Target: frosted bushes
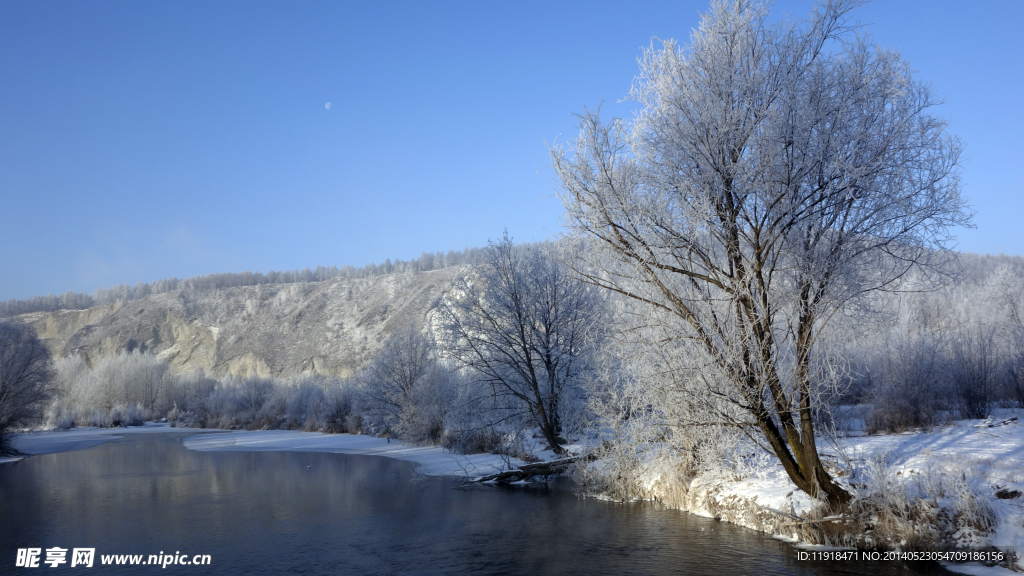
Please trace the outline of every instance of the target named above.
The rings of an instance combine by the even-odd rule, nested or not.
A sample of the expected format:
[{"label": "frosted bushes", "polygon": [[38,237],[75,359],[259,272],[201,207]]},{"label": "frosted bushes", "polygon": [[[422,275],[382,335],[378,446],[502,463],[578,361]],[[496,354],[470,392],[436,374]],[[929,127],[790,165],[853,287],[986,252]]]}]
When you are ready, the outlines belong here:
[{"label": "frosted bushes", "polygon": [[[323,393],[319,394],[310,391],[301,384],[293,391],[299,398],[292,401],[295,422],[303,418],[305,430],[318,430],[324,432],[358,434],[362,433],[362,417],[357,411],[359,391],[357,383],[351,379],[317,377],[312,383],[307,382],[305,386],[313,384]],[[303,405],[307,407],[304,417],[299,407]]]},{"label": "frosted bushes", "polygon": [[100,360],[92,370],[78,356],[57,361],[57,393],[46,411],[46,424],[53,427],[138,425],[148,419],[158,419],[165,416],[177,425],[234,428],[278,428],[319,430],[329,425],[333,430],[358,431],[359,421],[351,419],[355,396],[352,382],[315,376],[301,376],[289,382],[270,378],[228,376],[219,380],[208,377],[201,368],[176,377],[171,376],[165,363],[151,355],[137,352]]},{"label": "frosted bushes", "polygon": [[[229,377],[233,389],[231,395],[234,402],[234,411],[229,406],[228,411],[241,413],[255,418],[270,397],[276,384],[272,380],[253,376],[240,380]],[[223,391],[228,387],[223,387],[219,389]]]},{"label": "frosted bushes", "polygon": [[[876,295],[870,305],[874,310],[872,321],[848,337],[847,356],[858,358],[853,373],[855,387],[862,395],[855,400],[871,402],[874,408],[868,422],[869,432],[883,433],[930,427],[952,418],[967,419],[985,418],[995,404],[1024,406],[1024,351],[1024,267],[1020,258],[988,257],[960,254],[963,274],[939,290],[899,294]],[[911,275],[907,284],[914,289],[920,283]]]},{"label": "frosted bushes", "polygon": [[171,407],[171,389],[174,383],[165,363],[149,353],[135,352],[120,354],[99,360],[91,370],[80,357],[67,357],[56,362],[58,391],[46,412],[46,422],[48,426],[67,427],[78,425],[110,426],[125,423],[140,423],[158,413],[163,414]]},{"label": "frosted bushes", "polygon": [[289,388],[282,387],[278,389],[288,391],[283,395],[284,405],[284,415],[289,427],[301,427],[306,430],[314,430],[319,429],[320,413],[324,405],[325,397],[322,383],[312,379],[307,379],[293,384]]},{"label": "frosted bushes", "polygon": [[450,451],[461,454],[474,454],[485,453],[508,454],[512,451],[510,445],[505,441],[506,436],[495,430],[493,426],[483,425],[477,427],[468,426],[464,428],[458,427],[448,430],[442,441],[442,446]]},{"label": "frosted bushes", "polygon": [[949,492],[952,502],[954,539],[962,544],[972,545],[976,547],[983,543],[982,538],[995,527],[995,513],[989,501],[983,494],[984,487],[977,482],[969,481],[968,474],[963,474],[958,477],[954,475],[949,484]]},{"label": "frosted bushes", "polygon": [[110,408],[109,415],[110,426],[122,426],[126,421],[126,417],[127,407],[123,405],[117,405]]},{"label": "frosted bushes", "polygon": [[761,480],[769,479],[773,469],[779,468],[779,463],[772,455],[751,443],[738,443],[731,460],[732,468],[737,480],[748,478],[753,478]]},{"label": "frosted bushes", "polygon": [[56,422],[50,423],[55,427],[61,428],[75,426],[92,426],[105,428],[112,427],[140,426],[153,415],[138,404],[117,404],[109,409],[93,408],[91,412],[80,410],[75,411],[80,415],[73,421]]},{"label": "frosted bushes", "polygon": [[94,408],[91,413],[85,415],[75,422],[75,425],[92,426],[104,428],[131,426],[141,426],[146,419],[146,414],[140,405],[132,405],[118,404],[107,410],[100,408]]},{"label": "frosted bushes", "polygon": [[[147,413],[143,407],[139,404],[133,404],[129,405],[123,404],[119,404],[112,407],[107,414],[106,418],[102,420],[105,426],[141,426],[147,418]],[[102,425],[97,423],[96,426]]]},{"label": "frosted bushes", "polygon": [[375,433],[406,437],[412,441],[412,436],[418,436],[421,423],[420,406],[429,396],[427,389],[433,386],[433,380],[437,373],[432,339],[420,332],[411,324],[394,332],[385,343],[381,351],[360,377],[363,384],[362,403],[365,409],[368,424]]},{"label": "frosted bushes", "polygon": [[702,427],[666,426],[667,421],[664,416],[653,411],[632,412],[625,410],[615,419],[601,418],[593,436],[601,438],[601,443],[591,449],[590,454],[597,459],[594,463],[576,468],[576,478],[584,492],[623,501],[642,499],[661,498],[666,487],[686,491],[694,479],[700,476],[735,478],[734,463],[737,459],[737,439],[732,431],[715,427]]},{"label": "frosted bushes", "polygon": [[[207,401],[205,408],[206,416],[203,425],[207,427],[215,427],[233,429],[241,428],[278,427],[276,422],[271,427],[263,408],[271,398],[277,384],[271,379],[254,376],[243,378],[228,376],[216,384]],[[260,426],[254,425],[261,419]]]},{"label": "frosted bushes", "polygon": [[[362,433],[364,424],[377,434],[383,430],[379,419],[367,418],[374,406],[367,394],[365,380],[334,378],[307,374],[284,379],[254,376],[242,377],[231,375],[215,380],[199,368],[173,378],[163,362],[153,356],[136,352],[100,360],[92,370],[79,358],[64,358],[57,363],[57,393],[45,412],[47,426],[61,428],[80,426],[106,427],[142,424],[145,420],[165,418],[176,426],[239,429],[299,429],[307,431]],[[460,405],[465,403],[463,378],[446,367],[432,363],[424,373],[415,393],[390,424],[395,433],[413,442],[439,443],[445,441],[451,422],[463,420]]]},{"label": "frosted bushes", "polygon": [[75,426],[75,421],[72,415],[70,406],[60,400],[56,400],[48,407],[44,417],[44,422],[50,427],[63,430],[69,429]]},{"label": "frosted bushes", "polygon": [[528,462],[534,462],[539,460],[528,447],[529,443],[536,449],[537,440],[535,430],[528,423],[514,420],[494,420],[492,411],[478,412],[474,415],[470,414],[471,410],[463,410],[457,410],[458,415],[453,415],[438,442],[446,449],[459,454],[474,454],[487,453],[513,457]]},{"label": "frosted bushes", "polygon": [[531,418],[523,414],[519,403],[502,396],[494,395],[490,386],[475,380],[471,375],[461,371],[450,370],[447,374],[448,379],[443,403],[435,399],[434,409],[439,415],[443,408],[444,430],[438,441],[444,448],[460,454],[490,453],[511,456],[530,462],[535,458],[529,451],[526,445],[543,441]]},{"label": "frosted bushes", "polygon": [[55,361],[55,367],[56,375],[55,382],[57,390],[45,415],[45,425],[53,427],[68,428],[78,425],[91,425],[94,408],[92,394],[95,384],[92,372],[79,357],[69,357]]},{"label": "frosted bushes", "polygon": [[868,395],[872,408],[866,420],[868,433],[893,433],[919,428],[929,428],[952,419],[980,419],[987,416],[997,396],[997,374],[1010,371],[1000,368],[994,351],[993,332],[976,327],[941,338],[929,335],[892,339],[877,355],[872,365],[865,370],[871,386]]},{"label": "frosted bushes", "polygon": [[665,481],[684,487],[688,486],[690,478],[680,460],[660,450],[658,446],[649,446],[637,445],[636,450],[629,450],[627,438],[632,435],[623,436],[620,430],[608,439],[603,440],[600,446],[594,448],[591,453],[596,459],[593,463],[577,466],[574,476],[582,493],[594,496],[610,498],[616,501],[631,501],[652,498],[644,489],[645,480],[650,480],[652,468],[670,469],[674,472]]},{"label": "frosted bushes", "polygon": [[148,414],[141,404],[136,404],[125,406],[123,422],[127,426],[141,426],[148,418]]},{"label": "frosted bushes", "polygon": [[650,430],[633,430],[626,434],[617,434],[606,439],[590,453],[597,458],[596,462],[576,468],[576,478],[584,492],[621,501],[644,499],[658,499],[670,505],[680,506],[679,502],[664,501],[667,493],[685,494],[694,482],[713,482],[739,480],[749,474],[763,477],[774,460],[757,458],[754,453],[741,453],[734,437],[730,434],[714,439],[675,434],[651,437]]},{"label": "frosted bushes", "polygon": [[419,332],[415,325],[409,325],[394,332],[385,344],[381,352],[360,376],[360,400],[365,426],[371,433],[392,436],[415,443],[440,443],[449,427],[449,419],[459,401],[460,389],[464,387],[464,380],[454,368],[436,358],[433,338]]},{"label": "frosted bushes", "polygon": [[215,379],[209,378],[200,367],[178,377],[171,388],[170,395],[170,409],[167,415],[168,420],[173,421],[183,417],[189,420],[195,419],[202,420],[206,419],[206,405],[218,383]]},{"label": "frosted bushes", "polygon": [[[245,405],[239,385],[234,378],[230,378],[225,381],[218,381],[203,405],[197,414],[189,414],[192,418],[190,424],[202,427],[216,427],[232,429],[240,427],[244,421],[250,421],[255,417],[255,413],[251,411],[244,415]],[[196,419],[197,415],[202,419]]]},{"label": "frosted bushes", "polygon": [[[749,446],[740,452],[741,423],[747,421],[734,402],[724,400],[730,396],[729,384],[701,361],[705,357],[684,342],[666,337],[655,329],[634,329],[625,324],[614,342],[602,355],[603,363],[588,385],[587,413],[592,423],[590,435],[601,442],[591,450],[599,462],[577,469],[577,476],[587,491],[620,500],[654,496],[653,485],[674,486],[685,492],[692,480],[700,476],[709,477],[734,476],[739,455],[752,451]],[[671,347],[657,344],[672,341]],[[623,317],[629,318],[627,307]]]},{"label": "frosted bushes", "polygon": [[112,413],[114,409],[108,410],[102,410],[97,408],[92,411],[91,417],[85,421],[84,425],[89,425],[104,428],[108,428],[113,426],[115,414]]},{"label": "frosted bushes", "polygon": [[327,389],[324,395],[320,412],[320,423],[323,433],[348,433],[357,434],[361,432],[362,423],[359,415],[353,413],[353,407],[355,396],[353,386],[335,386]]},{"label": "frosted bushes", "polygon": [[461,375],[447,367],[432,363],[405,393],[392,395],[388,401],[370,374],[366,376],[366,381],[359,398],[364,418],[364,424],[371,433],[386,434],[414,443],[439,443],[448,432],[459,411],[460,402],[465,402],[465,397],[460,392],[460,388],[467,385]]},{"label": "frosted bushes", "polygon": [[867,434],[891,434],[919,428],[930,428],[945,421],[950,412],[942,410],[942,403],[937,399],[943,395],[935,387],[919,386],[905,382],[887,382],[876,386],[871,397],[871,409],[865,422]]},{"label": "frosted bushes", "polygon": [[902,432],[910,429],[931,427],[941,423],[949,414],[954,395],[944,376],[946,366],[942,354],[944,343],[930,336],[921,335],[911,338],[894,338],[880,351],[872,369],[866,370],[872,387],[869,394],[872,407],[866,419],[866,426],[868,434]]},{"label": "frosted bushes", "polygon": [[90,426],[105,427],[141,424],[150,413],[141,404],[127,401],[125,392],[129,386],[127,378],[130,373],[122,369],[125,356],[112,358],[98,365],[98,370],[90,370],[81,359],[76,357],[62,359],[57,362],[57,383],[59,391],[46,411],[45,422],[48,426],[65,429],[75,426]]},{"label": "frosted bushes", "polygon": [[351,387],[342,381],[318,376],[301,376],[286,382],[277,381],[270,396],[257,415],[256,424],[270,428],[300,429],[306,431],[319,431],[328,428],[339,432],[348,431],[344,423],[352,408],[352,400]]},{"label": "frosted bushes", "polygon": [[852,433],[864,432],[866,429],[866,421],[873,408],[870,404],[860,404],[844,405],[836,404],[831,407],[831,415],[834,426],[834,436],[848,436]]},{"label": "frosted bushes", "polygon": [[463,382],[458,373],[446,367],[435,364],[430,369],[422,385],[410,404],[405,406],[401,414],[398,430],[402,437],[418,443],[439,443],[449,427],[450,418],[457,409],[458,389]]},{"label": "frosted bushes", "polygon": [[984,327],[977,321],[973,326],[963,327],[951,342],[950,375],[953,387],[960,401],[960,417],[970,419],[982,419],[988,416],[990,407],[996,396],[996,373],[999,368],[995,350],[995,330],[991,327]]},{"label": "frosted bushes", "polygon": [[867,486],[851,504],[851,516],[854,520],[845,537],[845,544],[872,547],[886,547],[896,545],[905,550],[924,550],[951,547],[984,547],[987,543],[987,536],[995,525],[995,513],[985,495],[988,481],[986,473],[989,463],[977,460],[949,462],[924,469],[892,466],[889,454],[879,454],[868,460],[865,472]]},{"label": "frosted bushes", "polygon": [[986,494],[991,491],[989,476],[991,461],[966,457],[956,460],[945,461],[921,471],[915,470],[907,474],[914,484],[918,497],[929,500],[940,510],[940,522],[950,543],[962,547],[980,547],[987,543],[983,539],[995,525],[995,513]]},{"label": "frosted bushes", "polygon": [[868,496],[859,501],[860,506],[854,505],[854,510],[873,511],[872,517],[876,519],[873,530],[884,537],[882,541],[890,541],[894,535],[899,541],[908,535],[914,535],[914,525],[927,519],[923,517],[931,507],[915,505],[915,500],[902,480],[889,465],[889,455],[881,454],[869,459],[866,471],[866,477],[872,489]]},{"label": "frosted bushes", "polygon": [[[191,405],[189,411],[182,410],[167,416],[170,421],[174,415],[186,425],[238,429],[299,429],[307,431],[342,432],[359,433],[359,418],[352,418],[357,396],[354,381],[318,376],[299,376],[289,381],[257,377],[242,378],[229,376],[215,383],[205,403],[200,406]],[[203,386],[197,383],[188,387],[193,389]]]},{"label": "frosted bushes", "polygon": [[167,399],[166,388],[172,381],[166,363],[147,352],[131,352],[105,358],[98,360],[93,368],[94,384],[92,399],[95,404],[109,409],[116,404],[134,405],[138,404],[149,410],[166,411],[170,407],[164,405]]}]

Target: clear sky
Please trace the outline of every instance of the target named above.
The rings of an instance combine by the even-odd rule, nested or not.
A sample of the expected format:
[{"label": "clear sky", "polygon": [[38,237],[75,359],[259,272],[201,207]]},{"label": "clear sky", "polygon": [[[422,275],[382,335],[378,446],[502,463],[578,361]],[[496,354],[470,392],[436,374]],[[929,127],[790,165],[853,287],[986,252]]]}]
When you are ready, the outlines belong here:
[{"label": "clear sky", "polygon": [[[655,38],[687,39],[707,1],[368,2],[10,1],[0,4],[0,300],[217,272],[361,264],[486,244],[506,227],[517,241],[545,239],[560,232],[560,211],[547,146],[575,135],[574,112],[603,103],[603,115],[628,115],[630,105],[619,101],[628,92],[640,50]],[[947,101],[939,110],[967,145],[963,192],[976,212],[976,229],[959,232],[959,250],[1024,255],[1024,151],[1020,133],[1024,125],[1024,34],[1024,1],[983,2],[884,0],[858,9],[855,14],[880,45],[898,48]],[[815,4],[809,0],[783,0],[775,4],[775,12],[805,15]]]}]

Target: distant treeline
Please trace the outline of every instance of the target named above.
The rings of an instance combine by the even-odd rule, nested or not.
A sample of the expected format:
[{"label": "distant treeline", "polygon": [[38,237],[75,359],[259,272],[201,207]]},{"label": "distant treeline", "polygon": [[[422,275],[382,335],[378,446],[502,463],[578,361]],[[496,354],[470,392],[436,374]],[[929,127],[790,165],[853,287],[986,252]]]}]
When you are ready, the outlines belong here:
[{"label": "distant treeline", "polygon": [[370,264],[362,267],[344,266],[305,268],[301,270],[284,271],[227,273],[217,273],[182,279],[175,278],[162,279],[149,283],[141,282],[133,286],[126,284],[97,289],[90,294],[68,291],[63,294],[38,296],[23,300],[13,299],[0,303],[0,319],[33,312],[49,312],[59,310],[82,310],[115,302],[140,299],[152,294],[157,294],[180,290],[192,292],[264,284],[281,284],[314,282],[340,278],[349,279],[366,278],[395,273],[415,273],[472,264],[478,261],[481,252],[481,248],[467,248],[460,251],[454,251],[430,253],[424,252],[419,258],[407,261],[386,259],[382,264]]}]

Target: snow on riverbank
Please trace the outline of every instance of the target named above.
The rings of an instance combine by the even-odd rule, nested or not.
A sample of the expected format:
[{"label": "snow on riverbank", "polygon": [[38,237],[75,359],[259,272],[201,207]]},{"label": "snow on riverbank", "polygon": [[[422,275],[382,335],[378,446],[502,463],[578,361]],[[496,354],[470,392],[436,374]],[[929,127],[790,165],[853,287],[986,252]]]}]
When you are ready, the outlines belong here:
[{"label": "snow on riverbank", "polygon": [[[506,461],[501,455],[487,454],[461,455],[448,452],[437,446],[414,446],[371,436],[293,431],[233,431],[228,433],[195,435],[187,438],[182,441],[187,448],[199,451],[266,451],[317,452],[382,456],[418,463],[417,472],[426,475],[480,476],[507,469]],[[523,465],[522,461],[511,459],[510,463],[514,466]]]},{"label": "snow on riverbank", "polygon": [[[992,546],[1018,550],[1017,570],[1024,571],[1024,431],[1018,410],[1016,421],[1006,422],[1008,414],[985,422],[978,420],[961,421],[927,432],[845,439],[841,445],[846,453],[855,462],[857,471],[868,472],[863,477],[871,490],[874,478],[870,469],[871,460],[887,462],[888,476],[906,485],[921,486],[955,483],[964,486],[980,499],[979,506],[991,508],[994,524],[990,533],[979,537],[973,537],[964,530],[957,536],[962,543],[973,547]],[[939,504],[945,508],[956,503],[944,502],[940,499]],[[946,500],[953,500],[956,495],[948,495]]]},{"label": "snow on riverbank", "polygon": [[[862,501],[883,498],[907,500],[917,510],[926,499],[932,507],[924,517],[942,521],[956,545],[978,549],[989,546],[1019,550],[1015,569],[1024,573],[1024,424],[1024,411],[1002,414],[993,421],[960,421],[928,431],[879,436],[857,436],[839,439],[838,446],[823,449],[823,456],[838,477]],[[29,455],[84,449],[134,433],[198,432],[182,440],[187,448],[199,451],[270,451],[315,452],[380,456],[415,462],[420,473],[427,475],[481,476],[524,463],[492,454],[456,455],[437,447],[412,446],[369,436],[288,431],[234,431],[185,429],[150,423],[143,427],[104,429],[93,428],[21,434],[15,438],[13,447]],[[822,524],[800,524],[802,520],[814,518],[814,502],[794,487],[779,465],[766,456],[747,463],[737,474],[701,475],[687,484],[677,478],[670,467],[653,466],[644,472],[640,494],[647,498],[660,500],[668,506],[715,517],[794,541],[814,541],[807,530]],[[1006,569],[961,564],[948,566],[951,570],[977,574],[997,575]],[[962,520],[965,514],[981,511],[992,524],[983,529]],[[884,538],[881,526],[873,526],[875,543],[884,547],[903,547],[906,543]],[[923,529],[920,513],[907,518],[913,530]],[[1020,419],[1000,424],[1014,415]]]},{"label": "snow on riverbank", "polygon": [[[371,436],[293,431],[230,431],[207,429],[174,428],[166,424],[149,423],[141,427],[113,428],[85,428],[25,433],[15,437],[13,447],[24,454],[35,455],[86,449],[107,442],[117,440],[128,434],[168,432],[197,432],[182,441],[188,449],[200,451],[265,451],[318,452],[380,456],[415,462],[419,473],[427,475],[480,476],[506,470],[509,464],[517,467],[525,462],[492,454],[461,455],[448,452],[437,446],[414,446]],[[0,459],[0,464],[20,460],[20,456]]]},{"label": "snow on riverbank", "polygon": [[[184,430],[179,428],[173,428],[168,424],[161,424],[149,422],[142,427],[108,428],[85,427],[66,430],[57,430],[23,433],[14,437],[12,444],[14,449],[28,456],[87,449],[104,443],[121,439],[124,435],[142,433],[154,433]],[[0,457],[0,464],[17,461],[25,456]],[[212,430],[195,430],[199,432]]]},{"label": "snow on riverbank", "polygon": [[[830,525],[826,534],[838,540],[860,536],[867,530],[873,531],[862,541],[890,548],[914,548],[913,536],[925,534],[916,544],[927,543],[931,537],[965,548],[980,549],[991,547],[1017,550],[1016,570],[1024,573],[1024,424],[1024,411],[1000,411],[1000,416],[985,422],[978,420],[959,421],[927,431],[878,436],[858,436],[839,439],[837,446],[822,449],[824,460],[861,505],[860,510],[869,516]],[[653,466],[644,474],[640,489],[644,495],[676,508],[713,516],[790,540],[816,541],[810,529],[827,524],[801,524],[803,520],[815,518],[813,501],[794,487],[779,464],[765,457],[736,474],[699,475],[687,485],[674,477],[672,468]],[[950,564],[948,569],[981,574],[1007,573],[1005,568]],[[893,517],[879,519],[872,511],[890,511]],[[904,539],[900,534],[910,534],[911,540]]]}]

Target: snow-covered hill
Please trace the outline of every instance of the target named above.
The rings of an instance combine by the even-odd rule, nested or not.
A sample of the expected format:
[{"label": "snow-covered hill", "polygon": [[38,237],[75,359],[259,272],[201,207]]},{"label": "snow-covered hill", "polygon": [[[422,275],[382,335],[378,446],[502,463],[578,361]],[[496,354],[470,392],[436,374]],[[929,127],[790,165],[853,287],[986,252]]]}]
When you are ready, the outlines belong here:
[{"label": "snow-covered hill", "polygon": [[219,377],[227,374],[277,376],[306,372],[344,377],[366,365],[392,331],[410,323],[422,326],[430,307],[457,275],[466,273],[466,267],[451,267],[417,274],[390,274],[364,279],[337,279],[318,282],[249,286],[201,291],[174,291],[83,310],[28,313],[17,318],[34,326],[56,357],[79,355],[90,365],[100,358],[135,349],[147,350],[166,360],[173,371],[181,373],[198,367]]}]

